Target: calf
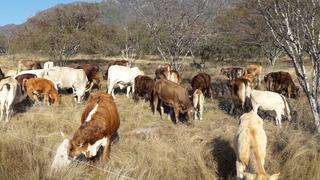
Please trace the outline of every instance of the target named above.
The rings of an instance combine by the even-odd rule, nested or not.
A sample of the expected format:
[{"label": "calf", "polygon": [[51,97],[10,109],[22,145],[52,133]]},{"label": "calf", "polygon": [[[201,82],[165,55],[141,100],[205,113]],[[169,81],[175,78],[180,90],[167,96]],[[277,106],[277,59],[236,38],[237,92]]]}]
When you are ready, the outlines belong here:
[{"label": "calf", "polygon": [[290,74],[288,72],[284,72],[281,71],[277,72],[273,72],[268,74],[264,77],[264,81],[266,85],[268,91],[271,91],[276,92],[281,94],[281,93],[285,92],[288,97],[291,98],[297,98],[299,95],[299,87],[296,86],[293,81]]},{"label": "calf", "polygon": [[104,74],[103,79],[108,80],[108,76],[109,68],[114,65],[116,65],[128,67],[130,66],[128,61],[124,60],[119,60],[115,61],[111,61],[110,63],[108,63],[106,70],[107,68],[105,75]]},{"label": "calf", "polygon": [[22,86],[25,92],[27,92],[28,97],[32,100],[36,102],[37,104],[40,103],[39,98],[38,100],[38,95],[43,95],[44,97],[44,102],[48,104],[49,105],[50,104],[50,100],[55,104],[59,104],[60,102],[60,98],[53,82],[49,80],[40,78],[35,78],[31,79],[24,79],[22,83]]},{"label": "calf", "polygon": [[197,120],[199,118],[201,121],[203,118],[203,111],[204,101],[204,97],[202,91],[200,89],[196,89],[193,94],[193,105],[196,111],[195,111],[194,115],[194,119]]},{"label": "calf", "polygon": [[178,84],[168,80],[162,79],[155,82],[154,90],[153,95],[153,107],[154,105],[153,111],[155,115],[155,113],[158,105],[158,101],[160,98],[160,107],[161,113],[160,111],[161,119],[164,109],[162,106],[163,103],[173,108],[175,115],[176,123],[179,123],[179,113],[187,113],[188,119],[189,122],[190,120],[191,122],[194,111],[193,105],[188,96],[188,93],[186,89]]},{"label": "calf", "polygon": [[211,78],[209,74],[204,73],[200,73],[198,74],[192,78],[191,82],[192,92],[195,92],[196,89],[198,89],[203,92],[206,92],[207,96],[211,97]]},{"label": "calf", "polygon": [[220,75],[224,75],[228,77],[230,80],[234,80],[233,79],[241,77],[244,73],[244,69],[241,67],[223,67],[222,69],[221,67],[220,74]]},{"label": "calf", "polygon": [[[267,137],[263,127],[263,121],[258,115],[253,112],[243,114],[240,118],[240,124],[235,135],[234,140],[236,151],[237,158],[236,163],[237,179],[262,180],[277,180],[280,173],[270,176],[266,174],[264,167],[265,157],[266,155]],[[245,172],[246,169],[249,172]]]},{"label": "calf", "polygon": [[88,100],[84,108],[81,118],[81,125],[75,133],[73,137],[70,141],[68,150],[68,154],[70,158],[75,159],[82,153],[88,159],[95,157],[97,152],[98,146],[104,146],[103,155],[103,159],[104,161],[108,160],[110,152],[111,144],[111,140],[112,136],[117,135],[117,131],[120,125],[120,121],[116,105],[112,96],[103,92],[97,92],[90,95]]},{"label": "calf", "polygon": [[150,100],[151,100],[152,95],[155,81],[151,78],[148,76],[144,75],[140,75],[136,77],[135,80],[134,85],[135,83],[133,98],[136,102],[139,100],[139,97],[144,97],[145,101]]},{"label": "calf", "polygon": [[87,64],[83,64],[81,65],[76,67],[76,69],[83,69],[87,77],[89,82],[92,83],[94,79],[96,82],[99,90],[101,87],[99,73],[99,67],[96,65]]}]

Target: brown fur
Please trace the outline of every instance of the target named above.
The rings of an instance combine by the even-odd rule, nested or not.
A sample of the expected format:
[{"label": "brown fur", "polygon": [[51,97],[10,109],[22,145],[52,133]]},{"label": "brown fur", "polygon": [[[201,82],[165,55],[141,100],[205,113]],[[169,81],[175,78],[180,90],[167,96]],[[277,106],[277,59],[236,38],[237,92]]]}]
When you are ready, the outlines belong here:
[{"label": "brown fur", "polygon": [[112,61],[109,63],[108,64],[106,70],[107,68],[105,75],[104,74],[103,79],[108,80],[108,72],[109,68],[113,65],[117,65],[129,67],[129,62],[125,60],[118,60],[116,61]]},{"label": "brown fur", "polygon": [[228,77],[230,80],[234,80],[233,79],[241,77],[244,73],[244,69],[241,67],[224,67],[220,69],[220,75],[224,75]]},{"label": "brown fur", "polygon": [[[154,110],[153,108],[154,114],[155,114],[158,104],[158,99],[160,99],[160,103],[164,103],[169,106],[173,108],[175,114],[176,122],[177,124],[179,121],[179,113],[183,113],[187,112],[188,120],[191,121],[194,109],[191,100],[189,99],[187,90],[183,87],[175,83],[168,80],[163,79],[161,80],[156,81],[153,94],[153,100]],[[162,119],[163,109],[160,104],[161,111],[160,115]]]},{"label": "brown fur", "polygon": [[193,92],[197,89],[198,89],[203,92],[206,92],[208,97],[211,97],[211,78],[209,74],[204,73],[200,73],[198,74],[192,78],[191,82],[192,92]]},{"label": "brown fur", "polygon": [[172,70],[170,65],[166,65],[168,64],[164,65],[159,65],[155,72],[155,77],[156,75],[155,79],[157,80],[162,79],[166,79],[176,83],[179,84],[181,83],[181,79],[179,74],[176,70]]},{"label": "brown fur", "polygon": [[95,80],[97,84],[99,90],[100,89],[101,89],[100,79],[99,72],[99,66],[90,64],[84,64],[77,66],[76,69],[83,69],[88,79],[88,80],[90,83],[94,81],[92,80]]},{"label": "brown fur", "polygon": [[144,75],[140,75],[135,78],[135,88],[133,96],[133,99],[136,101],[138,101],[139,97],[144,97],[146,101],[147,100],[151,100],[151,98],[153,91],[155,81],[151,78],[148,76]]},{"label": "brown fur", "polygon": [[254,81],[251,81],[257,84],[257,87],[259,87],[261,82],[260,77],[260,76],[262,73],[262,67],[261,65],[253,64],[249,64],[251,65],[247,65],[245,68],[245,72],[244,75],[246,76],[250,74],[251,75],[254,77]]},{"label": "brown fur", "polygon": [[50,100],[55,104],[60,104],[60,97],[52,81],[46,79],[40,78],[33,78],[31,79],[25,79],[22,81],[22,85],[25,92],[27,92],[27,94],[29,98],[37,103],[41,103],[40,102],[37,96],[38,95],[44,95],[44,101],[45,103],[50,104],[49,100]]},{"label": "brown fur", "polygon": [[[90,95],[88,100],[84,108],[81,119],[81,125],[75,133],[73,137],[70,141],[70,144],[68,153],[71,158],[79,156],[81,152],[84,152],[88,146],[94,144],[98,140],[103,138],[107,138],[107,143],[104,149],[103,154],[103,160],[107,160],[109,158],[111,142],[111,137],[117,134],[117,131],[120,125],[120,121],[119,116],[116,105],[112,96],[106,93],[102,92],[97,92]],[[92,109],[94,109],[97,104],[98,106],[96,111],[92,116],[91,121],[85,121]],[[82,143],[82,147],[78,146]],[[93,158],[88,156],[87,156],[89,158]]]},{"label": "brown fur", "polygon": [[[23,74],[21,75],[15,77],[15,78],[18,82],[19,86],[20,84],[21,89],[23,89],[22,83],[24,79],[30,79],[38,77],[34,74]],[[24,91],[21,93],[26,93]]]},{"label": "brown fur", "polygon": [[39,61],[29,60],[22,60],[18,62],[18,70],[19,72],[23,70],[39,69],[43,68],[42,67],[40,62]]},{"label": "brown fur", "polygon": [[232,96],[234,97],[238,97],[239,98],[243,109],[245,109],[245,102],[246,98],[245,94],[246,90],[246,87],[250,85],[250,80],[246,79],[248,78],[244,78],[240,77],[242,78],[237,78],[231,81],[232,92]]},{"label": "brown fur", "polygon": [[271,91],[276,92],[281,94],[281,93],[285,92],[288,98],[297,98],[299,95],[299,87],[296,86],[293,81],[291,75],[287,72],[280,71],[278,72],[274,72],[267,74],[264,78],[265,83],[268,91]]}]

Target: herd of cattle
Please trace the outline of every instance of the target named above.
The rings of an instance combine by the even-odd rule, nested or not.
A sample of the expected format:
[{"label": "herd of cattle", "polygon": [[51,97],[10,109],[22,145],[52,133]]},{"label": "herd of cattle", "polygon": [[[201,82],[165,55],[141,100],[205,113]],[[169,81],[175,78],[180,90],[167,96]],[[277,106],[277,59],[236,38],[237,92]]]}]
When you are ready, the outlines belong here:
[{"label": "herd of cattle", "polygon": [[[62,167],[83,156],[88,159],[95,157],[101,147],[105,147],[102,156],[104,160],[108,159],[112,140],[117,136],[117,131],[120,125],[119,115],[114,100],[114,89],[118,87],[121,89],[126,88],[128,98],[131,92],[135,102],[142,98],[150,102],[155,115],[159,104],[161,119],[164,112],[164,105],[172,109],[176,124],[182,123],[180,115],[186,114],[187,124],[193,119],[203,119],[204,98],[212,96],[212,84],[211,75],[204,73],[199,73],[192,78],[190,91],[181,84],[181,77],[177,71],[172,69],[169,64],[159,65],[155,72],[155,79],[148,76],[137,67],[131,67],[127,60],[109,62],[106,73],[103,77],[107,82],[108,87],[107,93],[103,92],[91,93],[84,108],[81,118],[81,125],[71,140],[65,140],[58,149],[60,155],[55,157],[53,167]],[[259,90],[261,83],[262,67],[258,65],[249,65],[244,68],[240,67],[233,67],[221,68],[220,74],[228,77],[233,96],[240,100],[243,109],[246,110],[249,103],[253,109],[240,117],[240,124],[235,138],[237,158],[237,178],[259,179],[267,177],[264,166],[264,162],[267,139],[262,125],[263,121],[257,114],[259,108],[264,110],[276,112],[276,125],[281,126],[281,117],[286,116],[290,122],[290,108],[284,94],[290,98],[297,98],[300,89],[294,84],[289,72],[273,72],[264,76],[265,85],[268,91]],[[33,61],[20,61],[17,70],[10,70],[5,74],[0,70],[0,109],[1,121],[6,114],[6,122],[8,122],[15,104],[27,98],[39,105],[42,98],[46,104],[59,105],[61,102],[59,92],[70,88],[76,102],[83,102],[86,94],[90,93],[93,87],[101,89],[101,81],[99,75],[99,65],[85,64],[73,68],[56,66],[51,62],[40,63]],[[243,172],[246,168],[253,169],[253,174]],[[279,174],[267,178],[276,180]],[[234,102],[231,109],[235,108]],[[250,160],[255,157],[255,161]]]}]

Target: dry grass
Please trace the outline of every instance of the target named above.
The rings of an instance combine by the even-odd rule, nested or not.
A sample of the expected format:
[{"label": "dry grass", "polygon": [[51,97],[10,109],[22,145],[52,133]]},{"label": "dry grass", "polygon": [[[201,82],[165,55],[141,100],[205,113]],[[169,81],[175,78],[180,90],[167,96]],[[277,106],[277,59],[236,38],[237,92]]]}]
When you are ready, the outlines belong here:
[{"label": "dry grass", "polygon": [[[149,104],[141,101],[137,104],[123,95],[116,95],[116,103],[120,113],[121,121],[119,132],[120,140],[112,146],[111,160],[105,164],[99,161],[91,164],[106,171],[110,171],[115,173],[107,173],[85,165],[75,165],[60,172],[50,172],[50,167],[54,154],[51,150],[55,150],[62,140],[58,130],[62,129],[70,138],[80,124],[80,118],[84,104],[75,104],[71,96],[63,95],[61,107],[37,106],[28,108],[26,112],[16,113],[8,124],[0,123],[0,179],[123,179],[127,176],[137,179],[234,179],[235,167],[235,156],[233,148],[233,137],[238,124],[238,118],[230,115],[220,108],[223,101],[216,99],[207,100],[205,105],[204,120],[200,122],[196,122],[189,126],[176,126],[167,118],[160,120],[159,114],[153,116]],[[267,173],[274,173],[281,172],[281,179],[320,179],[320,153],[319,136],[312,134],[313,123],[310,112],[306,111],[309,107],[306,98],[302,97],[297,100],[290,101],[292,105],[298,112],[298,122],[293,124],[285,122],[282,129],[275,128],[274,121],[265,121],[265,127],[268,139],[268,152],[266,162]],[[146,128],[154,127],[159,129],[159,133],[149,139],[144,139],[127,135],[129,131],[139,128]],[[140,60],[135,63],[153,77],[153,70],[159,60]],[[219,64],[208,64],[207,72],[215,78],[221,78],[218,74]],[[187,65],[182,75],[186,79],[192,77],[196,72]],[[0,58],[1,68],[8,69],[14,67],[14,63]],[[280,69],[267,68],[267,72],[281,69],[291,71],[286,64],[282,64]]]}]

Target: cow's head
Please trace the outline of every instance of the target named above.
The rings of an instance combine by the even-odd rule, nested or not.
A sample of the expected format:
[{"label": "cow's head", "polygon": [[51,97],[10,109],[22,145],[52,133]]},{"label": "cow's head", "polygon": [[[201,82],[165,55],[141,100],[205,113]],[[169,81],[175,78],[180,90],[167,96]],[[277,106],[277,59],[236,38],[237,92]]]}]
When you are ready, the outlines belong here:
[{"label": "cow's head", "polygon": [[297,87],[292,88],[292,92],[293,98],[295,98],[299,97],[300,93],[300,91],[299,87],[295,86]]},{"label": "cow's head", "polygon": [[51,103],[52,103],[56,105],[61,104],[61,98],[59,94],[55,93],[53,93],[49,94],[49,96],[50,100],[49,98],[50,102]]},{"label": "cow's head", "polygon": [[82,154],[85,158],[90,159],[96,156],[97,155],[100,148],[101,147],[105,147],[107,140],[106,138],[101,138],[103,139],[98,140],[93,144],[91,145],[90,143],[86,142],[82,142],[81,139],[73,138],[75,139],[70,140],[69,143],[68,151],[68,155],[70,159],[74,160],[78,159]]},{"label": "cow's head", "polygon": [[85,94],[87,91],[86,87],[84,86],[83,88],[82,86],[76,87],[73,85],[72,86],[74,98],[77,103],[81,103],[83,101]]}]

